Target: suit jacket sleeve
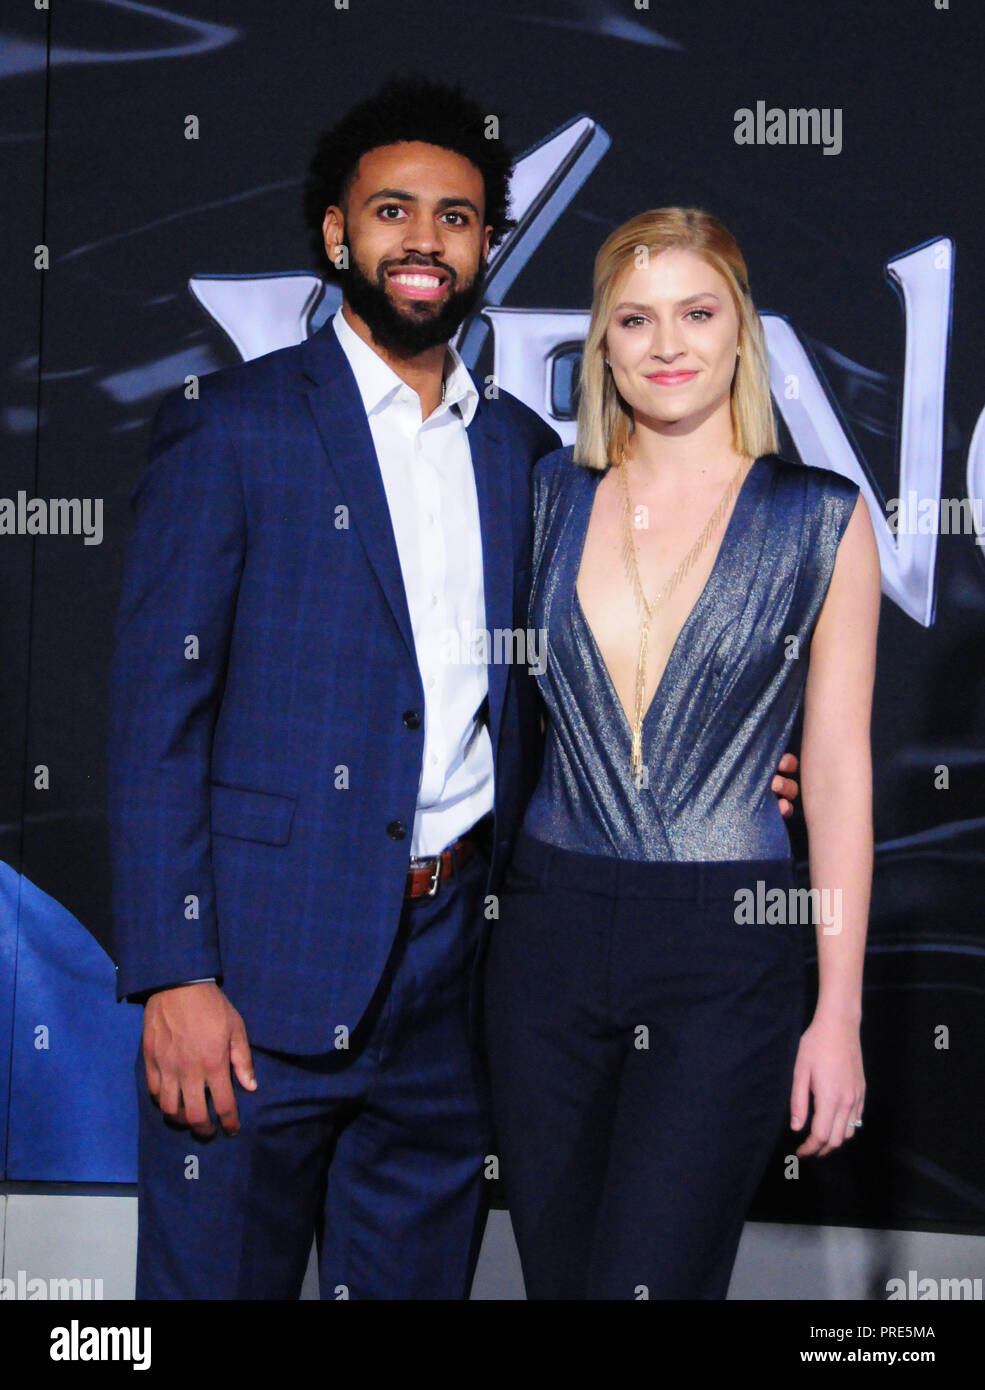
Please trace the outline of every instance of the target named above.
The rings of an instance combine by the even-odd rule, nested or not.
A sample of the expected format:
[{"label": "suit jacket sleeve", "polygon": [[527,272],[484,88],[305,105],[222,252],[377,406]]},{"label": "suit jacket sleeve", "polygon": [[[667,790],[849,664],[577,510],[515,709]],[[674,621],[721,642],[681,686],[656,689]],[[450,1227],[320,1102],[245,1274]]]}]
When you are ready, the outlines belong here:
[{"label": "suit jacket sleeve", "polygon": [[246,512],[241,475],[216,393],[187,401],[180,389],[165,398],[155,419],[149,465],[130,497],[133,519],[116,628],[109,706],[107,809],[111,854],[118,999],[182,981],[221,975],[211,854],[210,769],[213,735],[223,689],[240,578],[246,552]]}]

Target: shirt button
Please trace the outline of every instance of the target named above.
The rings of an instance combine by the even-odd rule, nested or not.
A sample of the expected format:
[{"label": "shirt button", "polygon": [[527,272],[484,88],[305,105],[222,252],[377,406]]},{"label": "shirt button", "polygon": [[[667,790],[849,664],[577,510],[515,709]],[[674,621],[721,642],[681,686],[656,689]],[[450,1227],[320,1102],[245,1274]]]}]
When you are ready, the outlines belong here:
[{"label": "shirt button", "polygon": [[427,513],[427,520],[430,525],[435,525],[435,517],[434,513]]},{"label": "shirt button", "polygon": [[428,689],[433,689],[436,683],[435,677],[431,675],[427,677],[425,684]]},{"label": "shirt button", "polygon": [[438,603],[438,596],[435,594],[431,594],[431,605],[435,607]]},{"label": "shirt button", "polygon": [[430,761],[432,765],[437,765],[439,760],[436,754],[432,753],[430,756]]}]

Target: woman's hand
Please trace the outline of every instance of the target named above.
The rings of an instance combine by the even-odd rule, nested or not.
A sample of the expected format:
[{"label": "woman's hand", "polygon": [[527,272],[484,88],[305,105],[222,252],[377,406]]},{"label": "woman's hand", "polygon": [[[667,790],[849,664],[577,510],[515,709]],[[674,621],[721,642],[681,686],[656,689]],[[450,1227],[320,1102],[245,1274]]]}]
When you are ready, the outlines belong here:
[{"label": "woman's hand", "polygon": [[809,1099],[813,1094],[814,1112],[809,1135],[796,1151],[797,1157],[822,1156],[837,1148],[856,1131],[852,1120],[862,1120],[865,1089],[858,1020],[829,1013],[816,1013],[811,1024],[801,1037],[795,1068],[791,1096],[791,1129],[801,1130],[807,1118]]}]

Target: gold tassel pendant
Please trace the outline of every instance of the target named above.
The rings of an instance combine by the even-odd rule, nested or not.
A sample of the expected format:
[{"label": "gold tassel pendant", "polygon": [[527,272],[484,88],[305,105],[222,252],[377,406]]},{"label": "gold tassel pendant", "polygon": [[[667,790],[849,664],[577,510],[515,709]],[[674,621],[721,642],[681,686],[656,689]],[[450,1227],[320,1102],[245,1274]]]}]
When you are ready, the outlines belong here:
[{"label": "gold tassel pendant", "polygon": [[647,602],[640,575],[633,532],[633,512],[627,477],[627,457],[623,448],[617,467],[624,495],[622,557],[640,618],[640,641],[636,677],[635,715],[631,744],[630,774],[638,789],[642,787],[643,779],[642,740],[648,640],[649,628],[655,615],[665,604],[688,573],[720,524],[733,498],[737,496],[748,467],[744,461],[739,466],[702,531],[688,552],[650,603]]},{"label": "gold tassel pendant", "polygon": [[642,736],[649,623],[649,617],[641,625],[640,643],[636,676],[636,695],[634,727],[632,733],[631,758],[631,775],[637,787],[641,785],[643,764],[642,751]]}]

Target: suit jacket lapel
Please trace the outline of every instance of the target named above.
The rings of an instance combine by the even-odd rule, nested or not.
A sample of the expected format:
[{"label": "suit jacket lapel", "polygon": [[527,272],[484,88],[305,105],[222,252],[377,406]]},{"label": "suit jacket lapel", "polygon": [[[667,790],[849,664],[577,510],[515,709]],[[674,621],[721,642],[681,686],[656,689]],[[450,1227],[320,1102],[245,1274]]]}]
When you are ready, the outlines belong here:
[{"label": "suit jacket lapel", "polygon": [[370,427],[353,373],[330,321],[301,346],[303,372],[314,384],[306,393],[326,454],[335,474],[339,499],[347,507],[349,524],[360,539],[411,656],[417,661],[408,606],[388,504]]},{"label": "suit jacket lapel", "polygon": [[[355,379],[330,321],[300,346],[303,374],[312,384],[306,394],[336,482],[338,497],[348,507],[349,522],[360,539],[412,658],[416,661],[416,652],[397,548],[372,435]],[[510,488],[511,464],[494,415],[482,395],[482,383],[472,377],[481,398],[467,430],[475,480],[481,532],[486,631],[490,634],[489,694],[490,736],[496,750],[508,672],[506,664],[494,662],[496,629],[512,629],[513,553]]]},{"label": "suit jacket lapel", "polygon": [[485,625],[490,641],[490,663],[488,667],[490,732],[494,753],[497,747],[508,672],[506,664],[494,660],[497,648],[495,630],[512,630],[513,548],[510,495],[510,463],[499,431],[488,405],[483,402],[481,383],[475,381],[481,399],[467,430],[475,476],[482,543]]}]

